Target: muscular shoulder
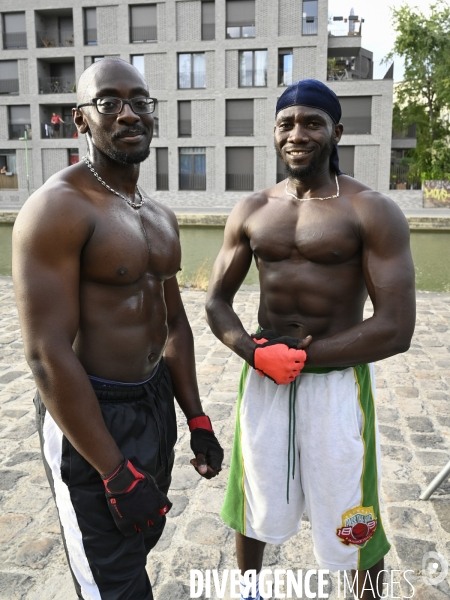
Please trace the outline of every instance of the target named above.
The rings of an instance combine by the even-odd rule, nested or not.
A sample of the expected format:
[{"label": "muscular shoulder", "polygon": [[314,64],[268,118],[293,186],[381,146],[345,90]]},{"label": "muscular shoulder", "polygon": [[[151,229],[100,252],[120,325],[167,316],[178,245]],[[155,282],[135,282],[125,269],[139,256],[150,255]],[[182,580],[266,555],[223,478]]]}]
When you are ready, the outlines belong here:
[{"label": "muscular shoulder", "polygon": [[232,225],[234,228],[245,229],[249,219],[257,212],[263,209],[267,205],[270,194],[270,190],[269,189],[257,192],[256,192],[238,201],[236,205],[233,208],[227,222],[227,226]]},{"label": "muscular shoulder", "polygon": [[154,212],[162,219],[168,223],[179,233],[179,229],[178,222],[176,216],[174,212],[171,208],[164,204],[151,198],[145,193],[144,198],[148,198],[147,199],[152,210]]}]

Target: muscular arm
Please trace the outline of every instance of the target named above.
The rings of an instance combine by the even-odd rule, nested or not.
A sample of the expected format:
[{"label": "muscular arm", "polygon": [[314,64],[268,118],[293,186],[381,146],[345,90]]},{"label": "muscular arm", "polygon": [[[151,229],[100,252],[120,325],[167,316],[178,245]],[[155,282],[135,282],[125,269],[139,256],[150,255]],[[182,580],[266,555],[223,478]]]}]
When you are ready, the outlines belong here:
[{"label": "muscular arm", "polygon": [[233,308],[234,297],[241,285],[251,265],[252,257],[252,252],[249,239],[244,230],[247,210],[246,203],[252,201],[249,199],[236,205],[228,218],[224,233],[224,242],[212,270],[206,301],[206,311],[208,323],[212,331],[223,343],[253,366],[253,355],[255,344],[244,328]]},{"label": "muscular arm", "polygon": [[398,207],[392,201],[372,192],[361,205],[360,213],[360,227],[363,245],[362,258],[363,273],[368,292],[374,307],[374,313],[372,317],[332,337],[312,342],[307,351],[307,366],[348,366],[375,361],[406,351],[409,347],[415,324],[415,304],[414,269],[409,244],[409,229],[405,218]]},{"label": "muscular arm", "polygon": [[50,188],[35,194],[29,199],[17,218],[13,234],[13,279],[23,338],[26,358],[32,370],[41,397],[47,409],[63,433],[83,457],[102,475],[110,474],[124,458],[106,427],[95,395],[86,373],[72,349],[79,322],[79,297],[80,255],[93,230],[94,224],[80,199],[59,184],[59,190]]}]

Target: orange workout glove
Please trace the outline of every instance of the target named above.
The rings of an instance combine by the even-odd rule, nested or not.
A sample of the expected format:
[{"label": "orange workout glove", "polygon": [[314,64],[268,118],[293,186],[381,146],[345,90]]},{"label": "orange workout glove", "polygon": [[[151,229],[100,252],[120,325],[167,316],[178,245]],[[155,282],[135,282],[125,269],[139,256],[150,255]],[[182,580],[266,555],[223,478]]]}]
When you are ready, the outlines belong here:
[{"label": "orange workout glove", "polygon": [[262,376],[268,377],[276,383],[280,385],[288,384],[298,376],[303,368],[306,360],[306,352],[303,350],[297,350],[298,339],[288,336],[279,336],[274,332],[270,330],[264,330],[258,334],[252,335],[252,339],[258,344],[254,351],[253,362],[255,370]]}]

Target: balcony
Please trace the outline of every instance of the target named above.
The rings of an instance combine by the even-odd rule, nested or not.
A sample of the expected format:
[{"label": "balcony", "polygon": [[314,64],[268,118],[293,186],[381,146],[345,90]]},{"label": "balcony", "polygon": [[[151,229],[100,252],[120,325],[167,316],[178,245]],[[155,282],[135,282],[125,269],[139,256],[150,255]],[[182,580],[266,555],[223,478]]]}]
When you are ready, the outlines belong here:
[{"label": "balcony", "polygon": [[92,28],[90,29],[84,29],[84,45],[98,45],[97,28]]},{"label": "balcony", "polygon": [[27,49],[27,36],[26,32],[16,32],[14,33],[3,33],[3,41],[4,49]]},{"label": "balcony", "polygon": [[226,174],[226,189],[229,191],[252,191],[254,188],[254,174]]},{"label": "balcony", "polygon": [[59,77],[53,77],[39,78],[39,92],[45,94],[49,94],[72,93],[76,92],[75,76],[61,76]]},{"label": "balcony", "polygon": [[32,139],[32,135],[31,124],[13,124],[9,123],[8,126],[8,130],[9,140],[17,140],[25,136],[25,131],[27,131],[27,136],[29,140]]},{"label": "balcony", "polygon": [[195,71],[191,73],[178,73],[179,89],[204,88],[206,87],[206,81],[205,72]]},{"label": "balcony", "polygon": [[50,30],[41,30],[36,32],[36,39],[37,47],[41,48],[73,46],[74,44],[74,37],[73,26],[71,29],[61,29],[57,28]]},{"label": "balcony", "polygon": [[228,119],[226,122],[226,136],[253,136],[253,119]]},{"label": "balcony", "polygon": [[6,173],[0,174],[0,190],[3,190],[18,189],[18,178],[17,174],[10,173]]},{"label": "balcony", "polygon": [[206,174],[179,174],[179,190],[206,190]]},{"label": "balcony", "polygon": [[226,30],[226,39],[243,38],[255,38],[255,24],[251,23],[244,25],[240,24],[227,23]]},{"label": "balcony", "polygon": [[168,191],[169,189],[169,178],[168,174],[156,174],[156,189],[159,190],[164,191]]},{"label": "balcony", "polygon": [[318,17],[312,16],[307,16],[303,18],[302,31],[302,35],[317,35],[318,33]]},{"label": "balcony", "polygon": [[202,24],[202,32],[201,34],[202,40],[214,40],[215,38],[215,24]]},{"label": "balcony", "polygon": [[147,26],[145,27],[130,27],[130,43],[144,43],[157,41],[157,26]]},{"label": "balcony", "polygon": [[17,79],[2,79],[4,80],[0,80],[0,94],[18,94],[19,92],[19,80]]},{"label": "balcony", "polygon": [[258,70],[240,71],[240,87],[267,87],[267,70],[262,69]]},{"label": "balcony", "polygon": [[56,139],[61,138],[65,139],[76,138],[78,137],[78,133],[75,125],[72,121],[71,123],[67,122],[65,124],[61,123],[59,131],[55,131],[52,122],[46,123],[41,123],[41,139]]},{"label": "balcony", "polygon": [[191,137],[192,135],[192,121],[190,120],[178,120],[178,137]]}]

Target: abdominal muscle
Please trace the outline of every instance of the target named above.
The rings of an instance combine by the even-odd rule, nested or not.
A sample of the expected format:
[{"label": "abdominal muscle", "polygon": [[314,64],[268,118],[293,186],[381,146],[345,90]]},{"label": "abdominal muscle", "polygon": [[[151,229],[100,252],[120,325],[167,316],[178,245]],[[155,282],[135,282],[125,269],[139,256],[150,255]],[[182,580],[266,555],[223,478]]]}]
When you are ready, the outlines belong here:
[{"label": "abdominal muscle", "polygon": [[104,285],[85,283],[82,288],[80,302],[80,323],[73,347],[76,354],[87,373],[101,378],[130,383],[144,381],[150,377],[161,358],[167,341],[168,329],[166,321],[166,309],[163,282],[154,278],[129,285]]}]

